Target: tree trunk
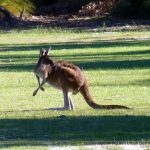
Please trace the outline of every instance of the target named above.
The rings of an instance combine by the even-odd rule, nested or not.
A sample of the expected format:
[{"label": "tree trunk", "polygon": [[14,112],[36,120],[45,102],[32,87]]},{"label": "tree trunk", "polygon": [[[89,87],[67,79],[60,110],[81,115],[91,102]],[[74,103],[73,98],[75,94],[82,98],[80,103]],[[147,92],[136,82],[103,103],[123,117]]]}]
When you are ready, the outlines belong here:
[{"label": "tree trunk", "polygon": [[22,20],[23,19],[23,15],[25,11],[25,7],[23,7],[22,11],[20,13],[19,19]]}]

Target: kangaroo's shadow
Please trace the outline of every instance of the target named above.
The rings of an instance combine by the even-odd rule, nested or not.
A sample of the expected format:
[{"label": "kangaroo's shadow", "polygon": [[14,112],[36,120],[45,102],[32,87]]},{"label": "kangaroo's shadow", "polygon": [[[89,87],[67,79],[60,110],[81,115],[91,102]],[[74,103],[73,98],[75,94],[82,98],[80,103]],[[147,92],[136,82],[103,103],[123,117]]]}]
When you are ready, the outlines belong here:
[{"label": "kangaroo's shadow", "polygon": [[56,111],[61,111],[65,110],[64,107],[56,107],[52,108],[48,108],[38,109],[33,110],[35,109],[32,110],[30,109],[16,110],[7,110],[9,111],[5,110],[7,111],[3,110],[5,111],[0,111],[0,113],[11,113],[15,112],[13,113],[18,112],[34,112],[38,111],[36,112],[41,111],[47,111],[51,110]]},{"label": "kangaroo's shadow", "polygon": [[67,110],[63,108],[65,107],[55,107],[53,108],[49,108],[46,110],[51,110],[58,111],[62,111]]}]

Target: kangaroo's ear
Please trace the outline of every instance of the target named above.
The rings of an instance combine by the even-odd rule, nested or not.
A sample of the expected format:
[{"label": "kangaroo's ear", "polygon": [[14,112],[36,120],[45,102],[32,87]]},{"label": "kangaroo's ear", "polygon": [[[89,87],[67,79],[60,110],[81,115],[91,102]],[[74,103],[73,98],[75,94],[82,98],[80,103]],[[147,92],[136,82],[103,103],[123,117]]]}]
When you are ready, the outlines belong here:
[{"label": "kangaroo's ear", "polygon": [[48,55],[50,50],[51,50],[51,47],[48,47],[50,48],[46,51],[46,55]]},{"label": "kangaroo's ear", "polygon": [[47,56],[48,52],[48,51],[43,48],[41,49],[40,50],[40,56],[39,54],[40,58],[42,56]]},{"label": "kangaroo's ear", "polygon": [[40,58],[42,55],[43,57],[44,51],[43,47],[41,50],[40,48],[40,55],[39,53]]}]

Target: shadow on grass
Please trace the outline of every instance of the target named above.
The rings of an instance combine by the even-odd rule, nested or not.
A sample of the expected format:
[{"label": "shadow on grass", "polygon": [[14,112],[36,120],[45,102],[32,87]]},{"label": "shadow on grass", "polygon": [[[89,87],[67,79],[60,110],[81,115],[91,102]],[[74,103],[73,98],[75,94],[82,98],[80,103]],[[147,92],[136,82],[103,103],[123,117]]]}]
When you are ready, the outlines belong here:
[{"label": "shadow on grass", "polygon": [[150,79],[145,79],[143,80],[134,80],[136,81],[129,83],[132,85],[142,86],[146,87],[150,87]]},{"label": "shadow on grass", "polygon": [[48,49],[51,45],[53,51],[54,50],[59,50],[66,49],[66,50],[90,48],[107,48],[114,47],[131,46],[150,46],[150,44],[149,40],[131,40],[127,41],[126,39],[117,39],[113,40],[95,40],[91,42],[84,42],[80,41],[72,42],[65,42],[53,43],[49,43],[31,44],[27,44],[29,45],[23,44],[16,44],[14,45],[10,44],[5,45],[1,44],[0,47],[0,52],[15,51],[28,51],[33,50],[31,51],[42,49],[40,48],[44,48]]},{"label": "shadow on grass", "polygon": [[[41,119],[0,119],[0,143],[6,143],[1,145],[0,147],[6,146],[7,147],[11,146],[28,145],[32,145],[40,146],[44,142],[48,144],[57,145],[75,144],[79,143],[94,144],[101,144],[112,143],[141,142],[150,143],[150,116],[82,116],[73,117],[67,116],[63,117],[59,116],[58,117]],[[22,144],[17,145],[17,144],[12,145],[8,143],[12,141],[17,141]]]},{"label": "shadow on grass", "polygon": [[[148,59],[146,60],[134,60],[112,61],[99,61],[93,62],[89,61],[91,60],[82,62],[76,61],[71,61],[73,62],[82,69],[87,70],[94,70],[101,69],[105,70],[116,69],[145,69],[150,68],[150,60]],[[27,64],[22,63],[18,64],[12,64],[0,65],[0,71],[4,72],[8,72],[21,71],[19,72],[33,71],[33,69],[36,63],[35,64],[31,63]]]},{"label": "shadow on grass", "polygon": [[109,84],[109,87],[118,87],[118,86],[122,87],[126,86],[125,87],[131,86],[135,86],[146,87],[144,88],[149,87],[150,87],[150,79],[146,79],[142,80],[136,80],[125,83],[119,83],[121,82],[115,83],[101,83],[95,82],[88,85],[93,86],[97,86],[104,87],[108,87]]},{"label": "shadow on grass", "polygon": [[125,60],[121,61],[102,61],[104,62],[99,61],[95,62],[91,63],[93,62],[78,63],[76,64],[82,68],[85,68],[86,70],[93,69],[128,69],[143,68],[149,68],[150,66],[150,61],[149,59],[147,60],[127,60],[123,61]]},{"label": "shadow on grass", "polygon": [[[90,50],[86,50],[86,48],[99,48],[103,47],[103,48],[128,46],[141,46],[150,46],[150,44],[149,40],[143,41],[118,41],[116,40],[112,41],[96,41],[91,43],[81,42],[55,43],[51,44],[53,50],[69,49],[67,50],[77,49],[71,53],[66,54],[66,53],[59,52],[53,56],[56,60],[66,60],[74,63],[80,67],[87,70],[94,69],[124,69],[145,68],[149,68],[150,66],[150,59],[148,59],[150,54],[150,50],[142,50],[138,51],[132,50],[134,51],[110,52],[101,52],[101,50],[98,51],[93,49],[92,51]],[[1,45],[1,50],[0,50],[3,54],[3,55],[0,56],[0,60],[2,63],[0,66],[0,71],[32,71],[37,61],[38,57],[38,53],[39,49],[43,47],[45,48],[49,48],[49,44],[45,43],[42,44],[30,45],[19,45],[7,46]],[[31,54],[20,54],[19,56],[19,51],[35,51],[33,50],[37,50],[37,55]],[[11,52],[12,51],[16,52],[16,54],[8,55],[7,51]],[[84,50],[81,54],[81,49],[85,49]],[[7,53],[5,54],[2,52]]]},{"label": "shadow on grass", "polygon": [[19,64],[14,64],[0,65],[0,72],[27,72],[25,71],[33,72],[33,70],[35,66],[35,64],[31,63],[32,64],[27,64],[21,63]]}]

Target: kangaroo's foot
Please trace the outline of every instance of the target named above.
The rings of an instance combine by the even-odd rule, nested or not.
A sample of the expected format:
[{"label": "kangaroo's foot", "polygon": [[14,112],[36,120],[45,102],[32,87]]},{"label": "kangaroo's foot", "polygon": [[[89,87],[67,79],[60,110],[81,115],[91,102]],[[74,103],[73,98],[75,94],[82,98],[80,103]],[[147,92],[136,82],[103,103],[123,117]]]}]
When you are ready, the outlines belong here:
[{"label": "kangaroo's foot", "polygon": [[71,110],[69,111],[74,110],[70,107],[67,107],[65,106],[64,105],[63,110]]}]

